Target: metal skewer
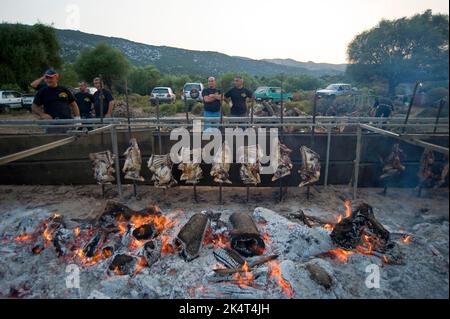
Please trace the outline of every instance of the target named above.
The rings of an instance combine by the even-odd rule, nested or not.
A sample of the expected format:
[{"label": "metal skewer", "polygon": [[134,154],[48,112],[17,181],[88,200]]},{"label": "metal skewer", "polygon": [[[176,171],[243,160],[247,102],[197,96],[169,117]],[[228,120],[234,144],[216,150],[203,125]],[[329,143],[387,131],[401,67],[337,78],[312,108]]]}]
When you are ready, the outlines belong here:
[{"label": "metal skewer", "polygon": [[[283,142],[284,140],[284,129],[283,125],[284,121],[284,111],[283,92],[283,76],[282,74],[280,82],[281,86],[281,92],[280,111],[280,122],[281,126],[280,135],[280,139],[279,143]],[[283,178],[280,178],[279,181],[279,202],[281,203],[283,199]]]},{"label": "metal skewer", "polygon": [[[127,80],[125,77],[125,94],[126,104],[127,114],[128,132],[128,139],[131,140],[132,136],[131,123],[130,116],[129,102],[128,89]],[[135,180],[133,180],[133,193],[135,198],[137,198],[137,184]]]}]

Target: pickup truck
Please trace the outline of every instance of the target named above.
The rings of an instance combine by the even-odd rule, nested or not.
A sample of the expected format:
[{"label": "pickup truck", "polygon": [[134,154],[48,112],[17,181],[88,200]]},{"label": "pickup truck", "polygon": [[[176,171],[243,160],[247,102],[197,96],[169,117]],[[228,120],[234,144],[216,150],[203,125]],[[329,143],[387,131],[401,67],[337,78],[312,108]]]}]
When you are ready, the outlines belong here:
[{"label": "pickup truck", "polygon": [[0,91],[0,112],[4,112],[7,113],[12,109],[17,109],[22,108],[22,96],[19,92],[13,91],[7,90],[9,91],[4,90],[6,91]]},{"label": "pickup truck", "polygon": [[281,102],[281,98],[283,98],[283,101],[290,101],[293,99],[293,95],[290,93],[285,93],[284,90],[282,95],[281,92],[282,92],[280,87],[258,87],[256,91],[254,92],[254,96],[256,101],[265,101],[278,103]]}]

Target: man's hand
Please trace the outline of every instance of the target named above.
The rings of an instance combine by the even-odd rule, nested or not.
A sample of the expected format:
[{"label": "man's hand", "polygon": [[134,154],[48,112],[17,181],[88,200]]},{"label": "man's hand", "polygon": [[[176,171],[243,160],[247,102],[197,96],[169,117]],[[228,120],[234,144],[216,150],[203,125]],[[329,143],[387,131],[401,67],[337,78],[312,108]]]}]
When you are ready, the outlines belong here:
[{"label": "man's hand", "polygon": [[112,116],[113,115],[108,113],[106,114],[105,114],[104,118],[111,118]]}]

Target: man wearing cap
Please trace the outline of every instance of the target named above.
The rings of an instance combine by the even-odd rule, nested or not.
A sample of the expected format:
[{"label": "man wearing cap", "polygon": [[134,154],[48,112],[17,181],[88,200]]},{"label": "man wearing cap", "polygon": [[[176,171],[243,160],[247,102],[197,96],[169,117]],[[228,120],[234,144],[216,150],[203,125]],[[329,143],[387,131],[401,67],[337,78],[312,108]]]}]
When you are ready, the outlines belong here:
[{"label": "man wearing cap", "polygon": [[[80,114],[78,106],[72,93],[67,87],[59,86],[58,83],[59,76],[53,69],[48,69],[44,76],[44,80],[47,85],[39,90],[34,99],[32,107],[32,112],[42,120],[65,119],[80,119]],[[59,128],[54,129],[48,129],[46,133],[58,133],[67,131],[67,127],[63,129]]]}]

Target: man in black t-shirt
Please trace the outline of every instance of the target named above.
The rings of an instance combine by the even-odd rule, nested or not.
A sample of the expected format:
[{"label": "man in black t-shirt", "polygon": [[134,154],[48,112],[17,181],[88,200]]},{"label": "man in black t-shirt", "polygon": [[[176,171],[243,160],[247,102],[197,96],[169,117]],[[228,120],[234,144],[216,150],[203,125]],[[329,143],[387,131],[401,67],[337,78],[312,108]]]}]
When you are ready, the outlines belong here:
[{"label": "man in black t-shirt", "polygon": [[[57,85],[59,76],[54,70],[50,69],[45,74],[45,79],[46,86],[39,90],[34,99],[32,107],[32,112],[40,118],[44,120],[63,119],[72,119],[72,112],[75,119],[80,119],[80,114],[78,106],[71,91],[65,87]],[[65,129],[47,130],[48,133],[52,132],[59,133],[67,130],[67,128],[63,128]]]},{"label": "man in black t-shirt", "polygon": [[[206,88],[202,91],[202,95],[204,104],[204,118],[219,118],[221,115],[221,102],[222,98],[221,91],[216,88],[216,80],[213,76],[208,79],[208,88]],[[218,123],[218,121],[205,121],[204,129],[209,129],[211,124]]]},{"label": "man in black t-shirt", "polygon": [[95,78],[93,82],[95,87],[98,91],[94,93],[93,99],[95,111],[95,116],[98,118],[102,117],[101,110],[101,101],[103,98],[103,117],[112,117],[112,113],[114,105],[114,99],[111,92],[104,88],[103,87],[102,82],[100,78]]},{"label": "man in black t-shirt", "polygon": [[228,91],[225,95],[225,97],[228,104],[230,98],[232,102],[231,115],[233,117],[242,117],[247,116],[247,99],[251,99],[253,97],[253,93],[249,90],[243,87],[243,81],[242,77],[236,77],[234,80],[235,87]]},{"label": "man in black t-shirt", "polygon": [[94,117],[92,116],[93,104],[94,100],[93,99],[93,95],[89,93],[88,87],[86,81],[80,81],[79,86],[80,91],[79,92],[75,94],[75,98],[80,111],[81,118],[88,119]]}]

